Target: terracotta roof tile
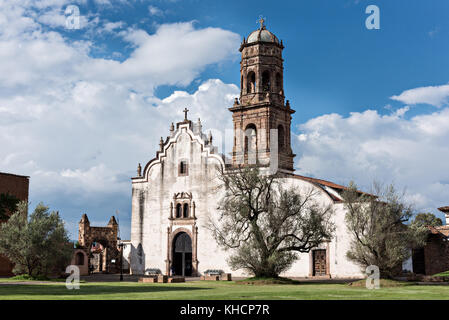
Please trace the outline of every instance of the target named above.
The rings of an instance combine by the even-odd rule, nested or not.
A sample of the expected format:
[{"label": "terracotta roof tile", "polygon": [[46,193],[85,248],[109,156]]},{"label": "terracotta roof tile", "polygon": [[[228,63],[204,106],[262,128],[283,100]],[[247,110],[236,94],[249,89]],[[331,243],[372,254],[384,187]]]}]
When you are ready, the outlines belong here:
[{"label": "terracotta roof tile", "polygon": [[436,227],[428,226],[429,229],[432,234],[441,234],[447,237],[448,235],[449,237],[449,226],[445,225],[443,226],[438,226]]},{"label": "terracotta roof tile", "polygon": [[[293,177],[294,178],[303,180],[307,181],[324,186],[331,187],[329,188],[335,189],[341,192],[342,191],[347,190],[348,188],[342,185],[337,184],[329,181],[310,177],[303,176],[295,174],[286,174]],[[343,200],[336,197],[332,194],[324,190],[333,200],[339,202]],[[361,191],[357,191],[361,194],[364,194],[370,196],[376,196]]]}]

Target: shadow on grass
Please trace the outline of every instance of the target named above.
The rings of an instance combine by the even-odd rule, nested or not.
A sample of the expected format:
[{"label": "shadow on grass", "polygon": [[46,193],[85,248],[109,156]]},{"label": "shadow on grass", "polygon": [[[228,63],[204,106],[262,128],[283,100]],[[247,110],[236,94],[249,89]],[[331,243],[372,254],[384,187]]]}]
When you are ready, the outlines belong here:
[{"label": "shadow on grass", "polygon": [[249,278],[235,281],[235,284],[240,285],[309,285],[326,284],[330,285],[331,284],[347,284],[361,279],[355,279],[357,280],[351,279],[294,279],[281,277],[273,278],[253,277]]},{"label": "shadow on grass", "polygon": [[81,284],[79,290],[68,290],[65,285],[52,285],[30,284],[18,284],[14,285],[0,286],[0,296],[58,296],[65,295],[63,296],[71,295],[75,296],[94,295],[117,294],[140,293],[158,293],[178,291],[187,291],[212,289],[207,287],[171,286],[137,285],[133,284],[127,285],[85,285]]}]

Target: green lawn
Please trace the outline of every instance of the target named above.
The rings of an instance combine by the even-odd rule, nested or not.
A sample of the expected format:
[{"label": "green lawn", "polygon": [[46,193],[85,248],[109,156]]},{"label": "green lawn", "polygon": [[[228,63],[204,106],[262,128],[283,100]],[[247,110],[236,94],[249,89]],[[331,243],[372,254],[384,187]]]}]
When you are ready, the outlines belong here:
[{"label": "green lawn", "polygon": [[449,271],[445,271],[437,274],[432,275],[434,276],[439,277],[449,277]]},{"label": "green lawn", "polygon": [[449,286],[439,285],[406,285],[398,287],[371,290],[361,287],[353,287],[343,284],[318,284],[306,283],[287,285],[245,285],[225,282],[200,281],[172,284],[157,284],[129,282],[112,282],[80,283],[80,290],[67,290],[64,283],[12,284],[12,280],[0,279],[0,300],[13,299],[118,299],[185,299],[200,300],[215,299],[219,300],[236,299],[349,299],[359,300],[364,299],[449,299]]}]

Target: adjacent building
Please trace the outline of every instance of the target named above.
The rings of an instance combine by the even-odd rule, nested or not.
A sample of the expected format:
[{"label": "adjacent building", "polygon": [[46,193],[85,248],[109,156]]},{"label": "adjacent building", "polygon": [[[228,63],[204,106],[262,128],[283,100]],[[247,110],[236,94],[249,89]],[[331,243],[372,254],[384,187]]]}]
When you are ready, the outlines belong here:
[{"label": "adjacent building", "polygon": [[[27,176],[13,174],[0,172],[0,194],[7,194],[11,195],[15,197],[21,201],[28,201],[29,191],[29,177]],[[13,275],[12,270],[14,266],[6,257],[0,255],[0,276],[9,276]],[[7,220],[0,220],[1,224]],[[6,214],[11,214],[10,212]]]},{"label": "adjacent building", "polygon": [[449,270],[449,206],[439,208],[439,210],[445,214],[445,226],[429,227],[429,232],[426,243],[424,247],[413,250],[413,273],[427,275],[432,275]]}]

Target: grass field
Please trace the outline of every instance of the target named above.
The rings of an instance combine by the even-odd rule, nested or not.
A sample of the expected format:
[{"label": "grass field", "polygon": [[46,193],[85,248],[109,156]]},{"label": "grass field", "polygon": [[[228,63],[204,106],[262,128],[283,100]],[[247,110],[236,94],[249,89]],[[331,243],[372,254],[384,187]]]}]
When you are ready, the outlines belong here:
[{"label": "grass field", "polygon": [[40,282],[25,284],[19,284],[7,279],[0,279],[0,300],[15,299],[24,299],[28,300],[37,299],[53,300],[72,299],[118,299],[122,300],[131,299],[177,299],[208,300],[213,299],[217,300],[242,299],[248,300],[257,299],[276,299],[336,300],[347,299],[356,300],[379,299],[449,299],[449,286],[443,285],[402,285],[398,287],[382,288],[373,291],[362,287],[352,287],[345,284],[315,284],[311,283],[272,285],[244,285],[231,282],[195,281],[173,284],[159,284],[128,282],[114,282],[80,283],[80,290],[69,290],[65,287],[65,283]]}]

